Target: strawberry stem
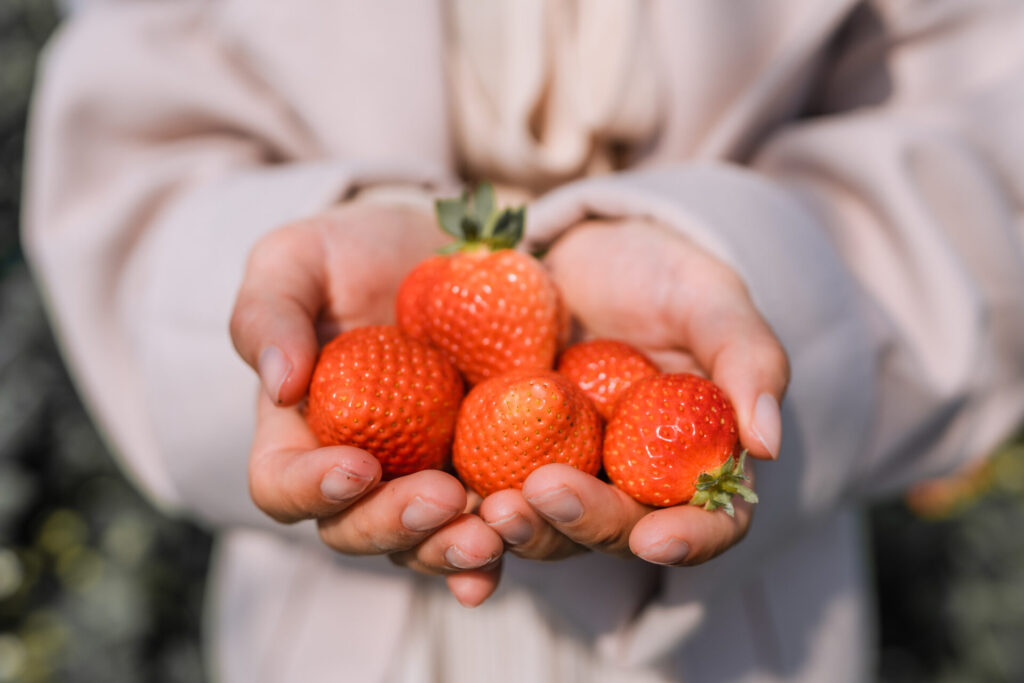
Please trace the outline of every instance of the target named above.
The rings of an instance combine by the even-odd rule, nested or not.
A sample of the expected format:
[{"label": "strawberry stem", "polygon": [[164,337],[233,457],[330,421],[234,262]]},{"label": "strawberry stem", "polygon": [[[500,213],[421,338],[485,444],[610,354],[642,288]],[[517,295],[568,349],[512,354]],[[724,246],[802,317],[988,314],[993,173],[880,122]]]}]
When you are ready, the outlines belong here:
[{"label": "strawberry stem", "polygon": [[717,469],[699,474],[696,486],[697,492],[689,501],[690,505],[702,506],[706,510],[711,511],[722,509],[731,517],[735,514],[732,498],[736,495],[751,503],[758,503],[757,494],[742,482],[750,481],[744,472],[744,465],[747,452],[745,448],[737,458],[731,457]]},{"label": "strawberry stem", "polygon": [[493,250],[514,248],[522,238],[525,224],[525,207],[498,209],[496,203],[496,197],[493,186],[489,183],[481,183],[472,193],[464,192],[460,197],[437,200],[434,206],[439,225],[447,233],[456,239],[455,243],[444,248],[443,252],[467,251],[483,247]]}]

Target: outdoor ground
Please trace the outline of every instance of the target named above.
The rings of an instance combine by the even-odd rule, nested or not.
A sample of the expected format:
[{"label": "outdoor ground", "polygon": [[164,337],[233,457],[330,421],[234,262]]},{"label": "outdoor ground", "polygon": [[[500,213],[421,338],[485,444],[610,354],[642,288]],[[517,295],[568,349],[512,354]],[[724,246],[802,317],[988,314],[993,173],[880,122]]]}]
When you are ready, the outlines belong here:
[{"label": "outdoor ground", "polygon": [[[160,516],[123,478],[84,413],[60,361],[36,291],[24,265],[17,236],[24,123],[37,52],[57,22],[50,0],[0,0],[0,683],[59,681],[90,683],[197,683],[203,680],[198,633],[210,538],[194,525]],[[876,507],[871,514],[883,644],[879,681],[894,683],[974,683],[1024,680],[1024,445],[1019,441],[1002,450],[994,468],[967,485],[966,505],[931,505],[925,519],[898,501]]]}]

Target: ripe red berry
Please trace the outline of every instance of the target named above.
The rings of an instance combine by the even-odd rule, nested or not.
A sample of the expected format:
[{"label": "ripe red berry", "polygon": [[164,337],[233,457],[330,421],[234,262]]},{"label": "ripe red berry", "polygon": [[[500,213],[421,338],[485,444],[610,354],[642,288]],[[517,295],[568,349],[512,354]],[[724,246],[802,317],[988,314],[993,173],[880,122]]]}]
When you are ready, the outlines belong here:
[{"label": "ripe red berry", "polygon": [[595,339],[570,346],[560,356],[556,370],[577,383],[605,419],[610,419],[617,401],[623,392],[636,381],[659,373],[657,366],[638,349],[621,341],[606,339]]},{"label": "ripe red berry", "polygon": [[578,387],[566,378],[552,371],[518,370],[481,382],[468,393],[459,412],[453,454],[453,464],[464,482],[483,496],[507,488],[520,488],[529,474],[542,465],[553,463],[568,464],[595,476],[601,467],[601,421],[594,407]]},{"label": "ripe red berry", "polygon": [[522,236],[524,214],[522,209],[498,211],[494,206],[493,191],[483,185],[472,197],[438,202],[438,214],[442,227],[458,239],[444,256],[432,257],[413,269],[401,286],[396,304],[396,319],[404,331],[439,348],[472,385],[513,368],[551,369],[567,325],[567,318],[556,287],[540,263],[533,256],[512,250]]},{"label": "ripe red berry", "polygon": [[322,348],[310,385],[306,416],[309,426],[323,445],[350,445],[365,449],[380,460],[385,480],[427,468],[441,468],[448,463],[458,407],[464,392],[462,378],[439,351],[391,326],[373,326],[353,329],[337,337]]},{"label": "ripe red berry", "polygon": [[712,381],[690,374],[662,374],[639,381],[623,394],[614,415],[607,425],[604,447],[604,467],[611,481],[618,487],[642,503],[658,506],[670,506],[689,501],[710,510],[721,508],[732,515],[732,495],[737,494],[751,502],[756,502],[756,495],[744,484],[743,463],[745,453],[739,453],[738,431],[734,410],[722,391]]},{"label": "ripe red berry", "polygon": [[428,303],[434,284],[451,263],[447,256],[433,256],[419,263],[402,281],[396,297],[396,321],[400,329],[407,334],[421,340],[428,340],[429,318]]}]

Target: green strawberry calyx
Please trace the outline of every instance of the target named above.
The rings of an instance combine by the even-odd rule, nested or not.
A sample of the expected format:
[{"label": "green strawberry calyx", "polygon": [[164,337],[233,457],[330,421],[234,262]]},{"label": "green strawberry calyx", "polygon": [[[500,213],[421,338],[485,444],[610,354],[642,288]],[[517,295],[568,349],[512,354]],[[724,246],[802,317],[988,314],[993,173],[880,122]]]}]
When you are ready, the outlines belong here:
[{"label": "green strawberry calyx", "polygon": [[722,509],[730,516],[734,516],[733,496],[738,495],[749,503],[758,503],[757,494],[745,484],[749,479],[744,473],[744,465],[747,453],[745,448],[736,459],[732,456],[718,468],[700,474],[696,484],[697,491],[688,504],[702,507],[706,510],[711,511]]},{"label": "green strawberry calyx", "polygon": [[471,192],[465,192],[459,197],[436,200],[435,205],[436,215],[441,228],[457,240],[443,249],[444,253],[476,250],[482,248],[493,250],[514,248],[523,237],[525,221],[525,206],[497,208],[495,191],[491,183],[482,183]]}]

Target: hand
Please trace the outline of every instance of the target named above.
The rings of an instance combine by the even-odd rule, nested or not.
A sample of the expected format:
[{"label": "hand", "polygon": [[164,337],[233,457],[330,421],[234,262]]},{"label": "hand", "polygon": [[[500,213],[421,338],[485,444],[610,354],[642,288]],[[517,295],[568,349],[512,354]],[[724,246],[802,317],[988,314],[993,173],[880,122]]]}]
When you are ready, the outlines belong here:
[{"label": "hand", "polygon": [[[680,235],[649,221],[635,219],[615,221],[587,221],[577,226],[557,242],[545,259],[568,304],[589,336],[620,338],[644,350],[667,372],[689,371],[708,376],[723,388],[736,408],[742,445],[756,458],[775,458],[780,444],[781,424],[778,405],[789,379],[788,359],[775,336],[757,312],[742,281],[731,269]],[[735,517],[686,505],[662,509],[645,507],[614,487],[565,465],[548,465],[528,476],[522,491],[499,491],[483,501],[479,515],[503,536],[514,553],[528,558],[553,559],[592,549],[622,556],[636,555],[658,564],[689,565],[707,561],[741,540],[749,527],[753,506],[737,499]]]},{"label": "hand", "polygon": [[444,241],[430,216],[410,209],[354,204],[285,227],[267,235],[253,248],[231,320],[231,336],[241,357],[259,373],[264,390],[260,396],[249,470],[251,495],[258,508],[282,523],[316,518],[321,539],[334,550],[351,555],[387,554],[394,562],[423,573],[447,575],[451,591],[465,605],[477,605],[494,591],[500,575],[501,538],[468,510],[473,503],[460,481],[442,471],[424,471],[380,484],[381,466],[371,454],[353,447],[320,447],[296,405],[304,398],[320,344],[346,328],[392,322],[396,292],[403,276]]}]

